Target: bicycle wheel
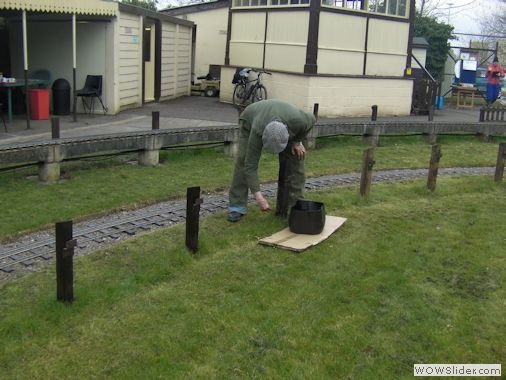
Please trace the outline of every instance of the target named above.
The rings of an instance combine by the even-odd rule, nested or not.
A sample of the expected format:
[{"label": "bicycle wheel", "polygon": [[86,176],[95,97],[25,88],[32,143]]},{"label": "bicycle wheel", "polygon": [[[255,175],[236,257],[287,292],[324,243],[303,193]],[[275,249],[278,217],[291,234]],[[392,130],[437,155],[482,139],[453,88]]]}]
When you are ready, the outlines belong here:
[{"label": "bicycle wheel", "polygon": [[241,106],[245,103],[246,99],[245,100],[246,94],[246,86],[241,84],[237,84],[234,89],[233,96],[233,105],[236,106]]},{"label": "bicycle wheel", "polygon": [[260,83],[254,91],[252,98],[253,102],[255,102],[267,99],[267,92],[266,88],[262,85]]}]

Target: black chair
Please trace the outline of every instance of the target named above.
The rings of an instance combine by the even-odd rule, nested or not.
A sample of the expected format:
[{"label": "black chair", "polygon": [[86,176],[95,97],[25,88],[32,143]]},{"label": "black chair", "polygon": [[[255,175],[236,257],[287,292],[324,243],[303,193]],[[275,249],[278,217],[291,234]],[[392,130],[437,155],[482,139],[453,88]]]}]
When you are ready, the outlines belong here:
[{"label": "black chair", "polygon": [[84,87],[81,89],[76,91],[75,96],[77,97],[81,97],[85,114],[89,109],[89,114],[93,114],[94,110],[94,101],[96,97],[99,100],[106,115],[107,109],[102,100],[102,75],[87,75]]},{"label": "black chair", "polygon": [[30,80],[36,80],[40,83],[37,83],[33,85],[30,86],[33,88],[41,88],[43,89],[48,88],[51,82],[51,75],[50,71],[44,69],[40,69],[32,72],[28,74],[29,83],[30,85]]}]

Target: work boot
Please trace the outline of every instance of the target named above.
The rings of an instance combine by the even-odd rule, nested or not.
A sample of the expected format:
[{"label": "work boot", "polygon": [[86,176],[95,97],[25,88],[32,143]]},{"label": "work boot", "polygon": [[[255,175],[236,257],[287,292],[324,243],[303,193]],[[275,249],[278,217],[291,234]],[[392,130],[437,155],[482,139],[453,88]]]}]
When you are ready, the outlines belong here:
[{"label": "work boot", "polygon": [[235,211],[231,211],[233,212],[230,212],[227,218],[228,221],[231,222],[237,222],[242,218],[243,214],[240,213]]}]

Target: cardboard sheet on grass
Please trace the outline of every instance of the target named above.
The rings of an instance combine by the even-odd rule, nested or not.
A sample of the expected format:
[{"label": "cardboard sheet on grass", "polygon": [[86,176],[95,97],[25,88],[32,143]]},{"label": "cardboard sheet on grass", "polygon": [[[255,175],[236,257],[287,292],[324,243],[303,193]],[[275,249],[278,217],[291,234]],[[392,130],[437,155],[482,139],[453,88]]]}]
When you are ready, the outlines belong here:
[{"label": "cardboard sheet on grass", "polygon": [[316,235],[302,234],[292,233],[288,227],[272,235],[262,239],[258,242],[261,244],[282,248],[297,252],[301,252],[309,248],[318,244],[326,239],[339,228],[342,226],[347,219],[345,218],[327,215],[325,221],[325,225],[322,232]]}]

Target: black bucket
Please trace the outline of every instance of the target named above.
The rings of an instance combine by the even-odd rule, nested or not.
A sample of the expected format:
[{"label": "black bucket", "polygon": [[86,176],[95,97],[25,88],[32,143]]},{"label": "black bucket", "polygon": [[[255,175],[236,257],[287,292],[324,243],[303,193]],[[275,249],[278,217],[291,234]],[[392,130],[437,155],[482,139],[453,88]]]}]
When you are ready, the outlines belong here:
[{"label": "black bucket", "polygon": [[321,233],[325,224],[325,209],[323,203],[306,200],[297,200],[295,205],[291,208],[289,218],[289,230],[294,233],[315,235]]}]

